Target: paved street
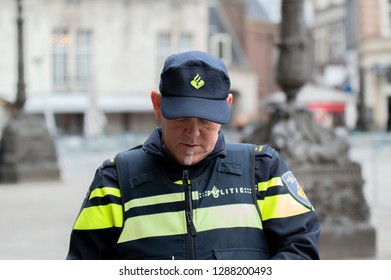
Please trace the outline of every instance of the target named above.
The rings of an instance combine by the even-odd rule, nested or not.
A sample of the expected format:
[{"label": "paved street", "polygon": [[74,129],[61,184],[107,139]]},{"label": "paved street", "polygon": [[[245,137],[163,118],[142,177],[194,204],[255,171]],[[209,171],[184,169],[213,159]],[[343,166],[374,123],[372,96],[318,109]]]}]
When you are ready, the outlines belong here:
[{"label": "paved street", "polygon": [[[84,143],[76,139],[58,140],[59,161],[62,172],[61,181],[14,184],[0,184],[0,259],[28,260],[39,259],[47,260],[51,259],[60,260],[66,257],[70,231],[85,194],[96,168],[106,158],[114,156],[115,152],[125,149],[130,142],[138,141],[141,139],[132,139],[120,142],[108,139],[92,142],[86,147]],[[391,259],[391,189],[387,183],[387,178],[391,168],[391,137],[387,135],[353,135],[351,142],[351,157],[362,164],[363,174],[365,181],[364,191],[371,209],[371,223],[377,228],[377,252],[376,259]]]}]

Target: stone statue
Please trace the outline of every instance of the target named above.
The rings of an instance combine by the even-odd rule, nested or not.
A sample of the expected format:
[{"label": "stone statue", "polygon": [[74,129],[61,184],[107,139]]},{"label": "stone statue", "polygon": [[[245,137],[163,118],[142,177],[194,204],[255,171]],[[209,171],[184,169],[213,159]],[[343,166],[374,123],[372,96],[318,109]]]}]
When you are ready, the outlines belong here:
[{"label": "stone statue", "polygon": [[338,134],[335,129],[322,126],[316,123],[311,112],[305,108],[294,107],[291,105],[290,107],[280,108],[276,108],[272,114],[270,122],[258,125],[256,129],[251,133],[242,137],[242,142],[257,142],[268,143],[280,152],[290,166],[300,165],[325,164],[331,163],[337,165],[347,164],[351,161],[349,158],[349,150],[350,146],[348,137],[342,133]]},{"label": "stone statue", "polygon": [[270,141],[271,145],[277,148],[290,163],[292,165],[304,164],[309,165],[316,163],[333,163],[338,165],[349,163],[349,143],[347,138],[337,134],[331,129],[319,125],[315,122],[311,112],[305,109],[300,111],[296,111],[292,114],[276,123],[271,130]]}]

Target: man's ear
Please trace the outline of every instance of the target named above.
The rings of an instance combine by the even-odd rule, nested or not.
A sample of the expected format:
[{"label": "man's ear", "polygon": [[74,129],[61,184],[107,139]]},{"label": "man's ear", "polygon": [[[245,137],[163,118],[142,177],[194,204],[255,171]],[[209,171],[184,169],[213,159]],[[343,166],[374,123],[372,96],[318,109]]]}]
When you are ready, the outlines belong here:
[{"label": "man's ear", "polygon": [[228,105],[231,105],[233,101],[233,94],[231,93],[230,92],[227,98]]},{"label": "man's ear", "polygon": [[161,98],[160,94],[156,91],[154,89],[151,93],[151,99],[155,115],[155,117],[159,122],[161,119],[161,109],[160,111],[161,102],[160,98]]}]

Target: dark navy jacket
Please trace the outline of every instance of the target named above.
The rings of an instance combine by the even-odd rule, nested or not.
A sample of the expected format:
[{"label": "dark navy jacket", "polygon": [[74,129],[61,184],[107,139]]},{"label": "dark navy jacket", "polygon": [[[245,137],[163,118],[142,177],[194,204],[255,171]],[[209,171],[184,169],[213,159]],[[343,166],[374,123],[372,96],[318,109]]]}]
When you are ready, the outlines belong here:
[{"label": "dark navy jacket", "polygon": [[[70,248],[66,259],[283,259],[319,259],[318,246],[320,227],[313,208],[301,187],[280,156],[278,152],[268,146],[258,146],[246,144],[226,144],[221,131],[214,150],[208,157],[199,163],[189,167],[180,165],[166,154],[162,148],[160,129],[156,129],[143,145],[123,154],[130,154],[131,161],[127,161],[126,172],[116,169],[116,163],[120,158],[107,160],[98,169],[74,226],[71,235]],[[118,175],[124,176],[129,180],[120,187]]]}]

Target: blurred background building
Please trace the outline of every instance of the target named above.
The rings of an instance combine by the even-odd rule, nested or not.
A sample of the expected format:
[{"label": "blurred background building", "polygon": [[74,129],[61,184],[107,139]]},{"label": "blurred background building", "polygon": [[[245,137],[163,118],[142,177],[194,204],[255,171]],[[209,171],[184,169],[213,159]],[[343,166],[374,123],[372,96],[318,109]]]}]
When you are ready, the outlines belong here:
[{"label": "blurred background building", "polygon": [[[170,53],[193,49],[206,50],[222,58],[227,65],[232,79],[232,90],[236,99],[229,128],[241,128],[252,122],[267,120],[267,109],[270,104],[278,103],[284,98],[275,81],[275,69],[278,56],[280,1],[260,0],[174,0],[152,1],[130,0],[31,0],[23,2],[25,29],[25,62],[27,101],[25,110],[31,114],[43,113],[51,133],[56,136],[71,135],[90,136],[103,133],[108,134],[123,133],[129,131],[136,133],[147,131],[156,125],[150,104],[149,96],[150,90],[158,88],[159,74],[163,61]],[[351,130],[363,128],[376,131],[390,131],[391,124],[391,0],[306,0],[306,19],[313,41],[310,56],[313,62],[313,81],[301,90],[298,99],[314,112],[317,121],[325,125],[344,126]],[[14,99],[17,80],[16,0],[2,0],[0,6],[0,97],[9,100]],[[4,125],[7,115],[1,110],[0,126]]]},{"label": "blurred background building", "polygon": [[[317,83],[325,86],[339,89],[348,94],[357,97],[358,108],[357,113],[362,128],[378,131],[387,131],[391,129],[390,123],[391,113],[391,0],[312,0],[313,12],[314,63],[314,78]],[[340,111],[339,107],[331,108],[334,115],[338,115]],[[347,112],[354,115],[353,109]]]},{"label": "blurred background building", "polygon": [[[208,51],[223,59],[230,71],[232,82],[232,90],[237,100],[233,112],[232,125],[240,124],[254,117],[257,113],[258,96],[264,95],[274,88],[273,75],[269,73],[272,68],[274,42],[276,38],[277,25],[268,23],[268,17],[256,0],[239,1],[175,0],[153,1],[119,0],[58,0],[52,1],[32,0],[23,2],[25,29],[25,59],[26,85],[28,96],[25,110],[29,113],[44,113],[51,132],[55,135],[93,135],[99,133],[115,133],[148,131],[155,124],[149,97],[150,91],[158,88],[160,70],[165,59],[171,53],[195,49]],[[14,98],[17,79],[16,19],[16,0],[5,0],[0,2],[0,35],[1,39],[0,50],[0,97],[9,100]],[[258,86],[258,77],[263,77]]]},{"label": "blurred background building", "polygon": [[[157,125],[150,101],[150,91],[158,88],[160,71],[164,60],[171,53],[194,49],[208,51],[219,57],[227,64],[232,79],[232,91],[235,96],[231,121],[224,129],[241,133],[253,123],[267,121],[270,110],[285,98],[276,82],[276,68],[278,57],[280,10],[280,0],[20,0],[23,5],[25,69],[27,100],[24,110],[30,114],[43,114],[51,134],[56,137],[57,149],[60,155],[61,177],[66,188],[56,188],[54,183],[16,186],[2,186],[4,218],[3,236],[13,237],[12,242],[3,237],[1,258],[40,258],[39,252],[46,257],[57,258],[66,250],[68,234],[87,186],[96,167],[106,158],[141,141],[141,137]],[[312,111],[317,122],[325,126],[343,127],[353,132],[365,129],[375,133],[350,134],[353,158],[362,162],[365,181],[365,194],[375,215],[371,218],[378,228],[378,258],[390,258],[389,187],[382,178],[389,170],[391,134],[383,133],[391,130],[391,0],[306,0],[305,18],[311,40],[312,80],[301,89],[296,99]],[[17,84],[17,0],[0,0],[0,136],[8,117],[2,102],[15,99]],[[24,225],[14,216],[21,214],[19,218],[35,222],[35,212],[9,212],[20,204],[11,199],[19,196],[25,199],[24,206],[53,216],[39,221],[43,223],[26,240]],[[40,244],[48,244],[50,239],[56,252],[44,255]],[[121,135],[119,139],[107,137],[100,142],[93,142],[101,136]],[[136,137],[124,140],[123,136],[130,133]],[[54,223],[56,227],[57,240],[52,236]],[[43,209],[51,202],[53,207]],[[226,134],[228,139],[236,135]],[[38,246],[31,251],[30,245]],[[65,219],[58,221],[57,215]]]}]

